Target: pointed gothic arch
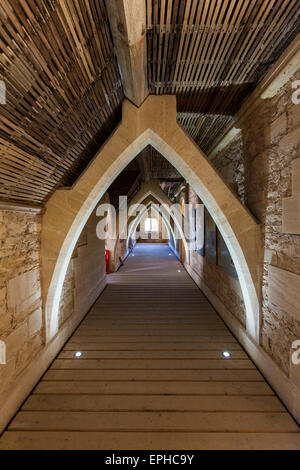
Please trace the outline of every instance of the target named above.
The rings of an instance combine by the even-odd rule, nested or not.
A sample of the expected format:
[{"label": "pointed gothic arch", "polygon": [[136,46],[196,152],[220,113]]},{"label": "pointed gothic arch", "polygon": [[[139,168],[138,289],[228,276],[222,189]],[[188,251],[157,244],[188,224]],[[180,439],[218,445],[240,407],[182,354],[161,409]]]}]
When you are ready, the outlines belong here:
[{"label": "pointed gothic arch", "polygon": [[[119,227],[119,218],[117,218],[117,234],[124,234],[126,228],[125,225],[128,224],[131,217],[130,215],[133,207],[143,204],[150,198],[158,204],[161,205],[165,213],[165,219],[170,219],[172,222],[184,244],[186,255],[186,262],[189,263],[189,254],[188,243],[180,223],[181,213],[176,208],[172,212],[172,203],[170,200],[161,188],[157,180],[151,180],[148,182],[143,184],[128,206],[128,215],[127,219],[123,221],[123,225]],[[117,245],[119,241],[119,236],[115,241],[112,250],[112,255],[114,267],[117,261],[116,256]],[[127,240],[128,242],[128,238],[126,235]]]},{"label": "pointed gothic arch", "polygon": [[71,188],[57,190],[47,203],[43,221],[42,238],[42,272],[46,325],[46,339],[48,343],[58,332],[58,313],[60,297],[67,268],[74,248],[81,232],[92,211],[117,175],[149,144],[156,148],[183,176],[190,184],[206,206],[218,227],[227,245],[237,270],[243,295],[246,311],[246,324],[248,333],[257,341],[259,337],[259,286],[260,274],[258,270],[260,258],[260,227],[247,209],[242,204],[225,183],[202,152],[176,121],[176,96],[155,96],[151,95],[147,98],[141,107],[137,108],[126,99],[123,103],[122,122],[98,153],[82,175]]}]

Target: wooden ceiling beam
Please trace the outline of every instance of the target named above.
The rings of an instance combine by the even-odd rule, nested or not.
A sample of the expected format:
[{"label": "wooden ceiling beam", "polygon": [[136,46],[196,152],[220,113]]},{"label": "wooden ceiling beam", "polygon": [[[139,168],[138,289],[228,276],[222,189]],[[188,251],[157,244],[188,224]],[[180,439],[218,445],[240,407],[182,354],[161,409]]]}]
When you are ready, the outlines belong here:
[{"label": "wooden ceiling beam", "polygon": [[137,106],[139,107],[148,95],[147,66],[146,27],[146,3],[139,0],[105,0],[112,35],[120,70],[125,96]]}]

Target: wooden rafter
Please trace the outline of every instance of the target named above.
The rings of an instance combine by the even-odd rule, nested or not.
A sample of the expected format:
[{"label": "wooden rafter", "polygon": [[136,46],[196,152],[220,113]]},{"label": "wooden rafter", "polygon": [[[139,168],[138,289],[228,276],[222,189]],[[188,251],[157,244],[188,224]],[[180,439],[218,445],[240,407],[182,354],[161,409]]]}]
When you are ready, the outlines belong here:
[{"label": "wooden rafter", "polygon": [[26,201],[36,203],[42,203],[58,185],[72,184],[119,122],[123,92],[108,23],[104,0],[68,0],[33,2],[22,0],[2,0],[0,11],[1,30],[0,35],[0,78],[6,83],[7,103],[0,106],[0,199],[5,200]]},{"label": "wooden rafter", "polygon": [[207,151],[230,122],[231,118],[240,107],[242,103],[269,70],[272,65],[299,31],[300,6],[298,0],[272,0],[265,2],[254,0],[215,1],[205,0],[200,2],[196,0],[147,0],[147,28],[148,76],[150,93],[159,94],[176,94],[178,98],[178,118],[180,122],[203,150]]},{"label": "wooden rafter", "polygon": [[[124,88],[127,97],[139,106],[149,91],[154,94],[177,94],[178,121],[205,152],[209,153],[227,129],[235,123],[242,104],[259,85],[274,63],[290,45],[300,29],[300,9],[298,0],[202,0],[42,0],[1,0],[0,13],[0,79],[6,84],[6,104],[0,104],[0,200],[18,202],[25,204],[43,204],[57,187],[73,184],[120,121]],[[168,169],[158,159],[154,177],[168,177]],[[156,162],[152,149],[151,160]]]},{"label": "wooden rafter", "polygon": [[146,38],[145,24],[146,20],[146,6],[144,0],[106,0],[106,5],[112,34],[120,69],[125,96],[137,106],[140,106],[148,94],[147,75],[147,61]]}]

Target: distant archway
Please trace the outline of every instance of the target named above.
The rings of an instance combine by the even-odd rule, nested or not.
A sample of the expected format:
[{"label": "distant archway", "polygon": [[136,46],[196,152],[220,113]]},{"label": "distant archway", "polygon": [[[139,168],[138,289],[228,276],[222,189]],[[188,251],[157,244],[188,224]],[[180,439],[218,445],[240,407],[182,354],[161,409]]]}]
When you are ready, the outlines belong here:
[{"label": "distant archway", "polygon": [[241,203],[222,179],[201,151],[176,121],[176,97],[167,95],[159,96],[150,95],[138,109],[126,99],[123,103],[122,122],[72,188],[57,190],[46,204],[46,211],[43,217],[42,238],[42,277],[46,322],[46,339],[48,343],[58,332],[58,314],[60,297],[65,276],[72,253],[81,232],[92,211],[115,178],[142,149],[149,145],[157,149],[183,176],[187,180],[206,206],[225,240],[238,273],[246,310],[246,324],[248,333],[257,341],[259,337],[259,303],[258,298],[260,274],[258,269],[260,258],[260,228],[248,210]]},{"label": "distant archway", "polygon": [[[186,253],[186,262],[189,262],[189,246],[180,222],[181,216],[181,212],[175,209],[175,212],[171,210],[172,203],[170,200],[161,188],[157,180],[151,180],[148,182],[143,184],[128,206],[128,217],[126,222],[128,223],[131,218],[130,214],[133,207],[143,204],[150,198],[154,202],[160,205],[164,211],[163,217],[167,220],[171,219],[178,234],[183,241]],[[112,249],[114,264],[117,262],[116,255],[117,245],[119,241],[119,238],[117,238]],[[121,234],[125,233],[125,220],[122,227],[119,227],[119,221],[117,218],[117,232]],[[174,229],[172,228],[173,235],[175,240],[175,237]],[[126,235],[127,240],[128,242],[128,238]]]},{"label": "distant archway", "polygon": [[127,248],[129,243],[129,239],[132,238],[146,213],[150,210],[155,212],[157,216],[161,218],[163,223],[164,223],[165,227],[168,231],[169,234],[171,230],[172,236],[174,236],[174,233],[171,225],[167,219],[164,216],[157,206],[157,202],[153,201],[154,202],[148,202],[144,209],[134,218],[130,224],[128,230],[128,234],[126,242]]},{"label": "distant archway", "polygon": [[128,251],[129,240],[135,232],[137,228],[138,225],[147,211],[151,208],[160,216],[165,224],[166,227],[172,235],[175,240],[175,236],[173,228],[169,221],[162,212],[159,211],[156,206],[157,202],[153,201],[153,202],[148,203],[144,210],[138,214],[135,218],[131,223],[129,227],[127,240],[126,243],[127,249]]}]

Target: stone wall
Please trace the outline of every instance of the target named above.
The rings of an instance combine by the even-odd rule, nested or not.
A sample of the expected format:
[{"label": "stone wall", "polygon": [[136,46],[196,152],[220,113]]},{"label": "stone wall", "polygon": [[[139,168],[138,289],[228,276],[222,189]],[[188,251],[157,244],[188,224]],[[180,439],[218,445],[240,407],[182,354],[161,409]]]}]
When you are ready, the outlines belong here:
[{"label": "stone wall", "polygon": [[[263,277],[261,281],[262,308],[261,345],[268,355],[280,368],[287,377],[291,378],[300,385],[300,369],[299,365],[296,374],[291,362],[292,342],[300,339],[300,304],[297,315],[291,315],[288,308],[283,308],[270,300],[270,284],[275,281],[269,277],[270,265],[300,276],[300,234],[282,233],[282,223],[283,217],[282,202],[284,198],[292,196],[292,161],[300,157],[300,106],[292,102],[293,82],[300,79],[300,70],[279,91],[275,97],[266,100],[258,99],[251,111],[239,122],[240,132],[221,150],[211,157],[212,162],[222,176],[261,224],[262,231],[263,265]],[[207,286],[235,316],[245,325],[245,313],[239,284],[233,280],[217,266],[210,263],[204,258],[193,251],[191,258],[191,265]],[[190,190],[189,199],[194,202],[197,196]]]},{"label": "stone wall", "polygon": [[234,190],[242,202],[245,203],[245,172],[244,155],[242,133],[240,131],[226,147],[218,152],[216,154],[212,159],[212,162],[222,176],[224,181]]},{"label": "stone wall", "polygon": [[120,260],[121,258],[122,262],[127,255],[127,244],[125,239],[123,239],[117,241],[116,252],[116,256],[115,265],[116,269],[118,269],[121,263]]},{"label": "stone wall", "polygon": [[264,273],[262,283],[262,346],[286,374],[290,374],[291,345],[293,341],[300,338],[300,304],[298,309],[299,313],[298,320],[292,317],[287,310],[283,310],[269,301],[268,288],[270,282],[269,275],[269,265],[275,266],[300,276],[300,234],[293,235],[282,232],[282,199],[292,195],[292,161],[300,156],[300,104],[296,105],[292,101],[292,83],[300,78],[300,71],[271,99],[262,101],[253,112],[242,124],[242,129],[246,178],[245,193],[245,201],[247,206],[262,224],[264,256]]},{"label": "stone wall", "polygon": [[77,243],[70,261],[64,283],[60,302],[59,317],[59,326],[62,327],[66,320],[73,314],[80,316],[86,314],[100,294],[104,287],[106,282],[105,249],[105,240],[99,240],[96,234],[96,226],[99,220],[94,211],[83,230]]},{"label": "stone wall", "polygon": [[11,388],[21,373],[30,363],[43,346],[44,340],[44,328],[42,314],[42,305],[39,263],[40,259],[40,247],[41,215],[23,212],[1,211],[0,216],[1,246],[0,257],[0,339],[6,346],[6,364],[0,364],[0,397],[1,403],[5,402]]},{"label": "stone wall", "polygon": [[[1,211],[0,216],[1,245],[0,256],[0,394],[0,427],[6,424],[53,358],[61,347],[49,344],[45,346],[45,328],[43,311],[40,272],[41,228],[42,216],[31,212]],[[96,235],[96,225],[98,221],[94,212],[84,228],[75,249],[65,277],[59,315],[59,326],[62,333],[62,345],[95,301],[105,286],[106,282],[104,247],[104,241],[99,240]]]},{"label": "stone wall", "polygon": [[[245,326],[245,309],[241,289],[238,281],[224,271],[218,264],[214,264],[207,259],[205,251],[203,256],[196,251],[190,251],[190,266],[196,274],[205,284],[213,294],[215,294],[218,298],[233,315]],[[189,185],[188,192],[188,201],[194,208],[196,204],[201,202],[196,194]]]}]

